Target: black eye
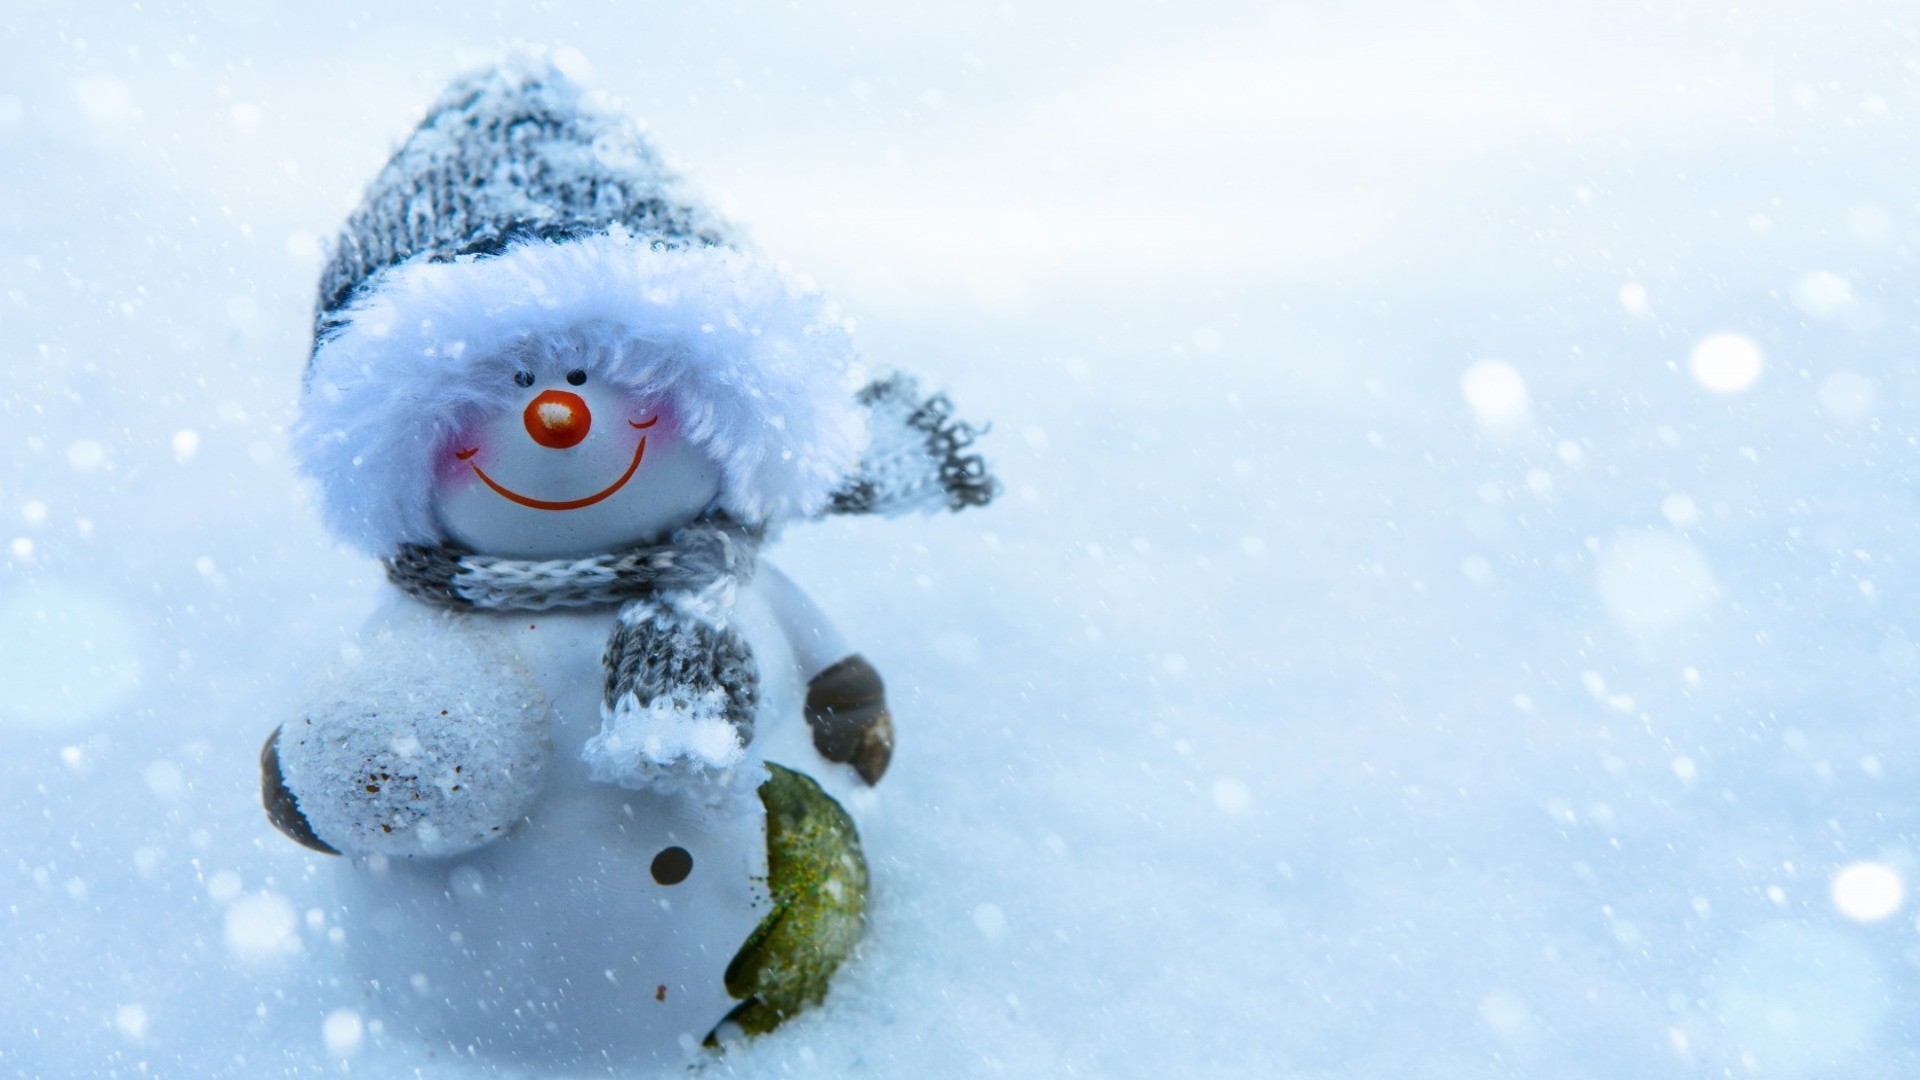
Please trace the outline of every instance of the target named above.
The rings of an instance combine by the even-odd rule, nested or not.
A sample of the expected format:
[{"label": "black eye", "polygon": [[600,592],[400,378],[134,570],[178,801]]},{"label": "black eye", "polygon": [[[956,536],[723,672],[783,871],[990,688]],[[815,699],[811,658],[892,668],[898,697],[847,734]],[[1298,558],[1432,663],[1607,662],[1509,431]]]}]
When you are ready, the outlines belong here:
[{"label": "black eye", "polygon": [[535,377],[531,371],[525,370],[521,370],[516,372],[513,378],[516,385],[523,388],[531,387],[535,381]]},{"label": "black eye", "polygon": [[566,380],[569,384],[576,386],[583,385],[587,380],[587,374],[582,370],[576,369],[567,373]]},{"label": "black eye", "polygon": [[651,874],[658,883],[664,885],[675,885],[683,881],[690,875],[693,864],[692,856],[683,848],[676,846],[664,849],[656,855],[651,864]]}]

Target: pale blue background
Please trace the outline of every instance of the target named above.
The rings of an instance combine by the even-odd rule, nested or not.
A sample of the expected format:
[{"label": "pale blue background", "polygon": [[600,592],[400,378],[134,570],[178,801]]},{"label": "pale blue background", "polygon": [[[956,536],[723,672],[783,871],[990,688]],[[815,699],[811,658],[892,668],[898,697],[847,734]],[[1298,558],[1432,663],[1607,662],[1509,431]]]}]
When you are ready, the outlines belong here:
[{"label": "pale blue background", "polygon": [[[994,426],[987,446],[1009,492],[983,514],[796,529],[776,554],[830,606],[894,684],[903,745],[866,830],[878,882],[871,938],[824,1008],[712,1070],[741,1076],[1904,1077],[1920,1072],[1914,903],[1870,921],[1835,877],[1855,863],[1914,886],[1919,570],[1913,494],[1920,313],[1913,282],[1920,14],[1911,4],[837,4],[294,5],[233,1],[201,7],[13,2],[0,15],[0,797],[0,1070],[21,1075],[464,1075],[483,1071],[397,1039],[338,963],[316,861],[269,831],[256,806],[254,752],[304,678],[374,602],[376,568],[331,546],[297,487],[286,450],[321,243],[448,76],[516,38],[563,44],[768,251],[836,296],[872,360],[917,368]],[[1693,377],[1693,347],[1714,332],[1742,334],[1765,358],[1757,382],[1724,394]],[[1526,397],[1476,414],[1462,376],[1482,361],[1507,364]]]}]

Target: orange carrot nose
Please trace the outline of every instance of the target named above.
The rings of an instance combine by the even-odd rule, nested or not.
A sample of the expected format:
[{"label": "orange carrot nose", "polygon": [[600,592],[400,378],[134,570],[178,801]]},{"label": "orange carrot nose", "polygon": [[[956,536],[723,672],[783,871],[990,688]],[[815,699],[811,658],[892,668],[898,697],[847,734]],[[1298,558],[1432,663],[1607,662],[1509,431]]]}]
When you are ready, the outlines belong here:
[{"label": "orange carrot nose", "polygon": [[534,398],[524,410],[524,424],[531,438],[542,446],[558,449],[574,447],[587,437],[591,423],[590,411],[582,398],[570,392],[555,390],[546,390]]}]

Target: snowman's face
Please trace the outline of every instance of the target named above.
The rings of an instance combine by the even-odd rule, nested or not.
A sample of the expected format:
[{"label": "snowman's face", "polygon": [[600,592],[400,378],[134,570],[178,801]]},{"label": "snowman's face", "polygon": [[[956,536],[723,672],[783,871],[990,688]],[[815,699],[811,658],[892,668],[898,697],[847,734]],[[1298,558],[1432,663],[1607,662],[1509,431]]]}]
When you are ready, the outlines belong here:
[{"label": "snowman's face", "polygon": [[682,436],[667,402],[639,397],[590,376],[585,370],[557,365],[527,366],[512,373],[515,393],[507,407],[467,425],[443,446],[437,461],[432,503],[447,536],[479,553],[517,558],[556,558],[611,551],[653,540],[697,518],[717,498],[722,472],[708,456]]}]

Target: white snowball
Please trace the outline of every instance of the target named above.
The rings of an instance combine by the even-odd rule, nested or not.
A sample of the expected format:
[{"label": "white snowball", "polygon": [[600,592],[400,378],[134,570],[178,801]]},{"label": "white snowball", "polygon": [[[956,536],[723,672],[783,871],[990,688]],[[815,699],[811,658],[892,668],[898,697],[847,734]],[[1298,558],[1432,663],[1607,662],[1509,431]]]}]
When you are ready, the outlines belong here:
[{"label": "white snowball", "polygon": [[1764,365],[1763,355],[1757,344],[1745,336],[1732,333],[1715,333],[1701,340],[1694,348],[1690,357],[1690,369],[1695,379],[1708,389],[1722,393],[1733,393],[1747,390],[1757,381]]},{"label": "white snowball", "polygon": [[1843,313],[1856,303],[1849,280],[1829,271],[1821,270],[1808,273],[1796,280],[1790,291],[1793,302],[1800,310],[1813,317],[1821,319],[1831,319]]},{"label": "white snowball", "polygon": [[1692,499],[1684,494],[1672,494],[1663,499],[1661,503],[1661,510],[1664,517],[1674,526],[1685,526],[1698,520],[1698,508]]},{"label": "white snowball", "polygon": [[1627,314],[1635,318],[1646,318],[1650,313],[1650,297],[1645,287],[1637,283],[1630,282],[1621,286],[1618,296],[1620,304]]},{"label": "white snowball", "polygon": [[317,836],[341,851],[354,854],[447,855],[471,850],[502,836],[529,811],[539,794],[551,754],[549,706],[524,665],[475,619],[413,605],[395,605],[384,624],[373,628],[352,649],[344,650],[283,727],[278,747],[286,783]]},{"label": "white snowball", "polygon": [[1007,919],[1001,908],[991,903],[982,903],[975,906],[972,912],[972,919],[977,929],[985,936],[991,939],[1000,937],[1005,933],[1007,926]]},{"label": "white snowball", "polygon": [[934,653],[948,662],[967,667],[976,665],[981,661],[982,652],[979,640],[975,635],[960,630],[951,630],[938,634],[933,640]]},{"label": "white snowball", "polygon": [[474,865],[463,865],[457,867],[450,872],[448,880],[449,890],[456,896],[474,899],[484,898],[487,892],[484,872]]},{"label": "white snowball", "polygon": [[1894,230],[1894,222],[1889,212],[1879,205],[1867,203],[1851,206],[1848,211],[1849,230],[1860,239],[1875,242],[1885,241],[1892,237]]},{"label": "white snowball", "polygon": [[215,22],[228,26],[239,27],[250,27],[257,26],[275,16],[276,10],[275,5],[254,3],[247,0],[210,0],[202,6]]},{"label": "white snowball", "polygon": [[1495,991],[1486,995],[1479,1004],[1478,1011],[1483,1022],[1496,1035],[1504,1039],[1513,1039],[1527,1035],[1533,1026],[1533,1017],[1531,1011],[1524,1001],[1511,993],[1504,991]]},{"label": "white snowball", "polygon": [[118,1007],[114,1019],[115,1027],[122,1035],[131,1040],[139,1041],[145,1038],[149,1024],[148,1015],[144,1007],[136,1002]]},{"label": "white snowball", "polygon": [[636,166],[641,159],[638,143],[630,134],[619,131],[603,131],[594,137],[592,144],[592,153],[599,163],[609,169],[628,169]]},{"label": "white snowball", "polygon": [[1859,942],[1833,930],[1780,921],[1756,929],[1714,968],[1718,988],[1713,999],[1714,1011],[1734,1048],[1767,1063],[1769,1075],[1794,1076],[1818,1072],[1821,1067],[1845,1060],[1862,1045],[1873,1041],[1890,1009],[1886,977],[1878,960]]},{"label": "white snowball", "polygon": [[1870,414],[1876,405],[1876,385],[1870,378],[1851,371],[1839,371],[1824,379],[1818,389],[1818,398],[1823,409],[1832,416],[1845,420],[1859,419]]},{"label": "white snowball", "polygon": [[185,789],[185,776],[179,767],[171,761],[161,760],[149,764],[143,774],[147,787],[157,798],[170,801],[179,797]]},{"label": "white snowball", "polygon": [[1888,637],[1882,641],[1877,650],[1877,654],[1881,663],[1887,670],[1902,676],[1908,675],[1920,668],[1920,648],[1901,637]]},{"label": "white snowball", "polygon": [[107,455],[105,447],[99,442],[89,439],[81,439],[73,442],[67,447],[67,458],[70,465],[79,471],[90,471],[104,465]]},{"label": "white snowball", "polygon": [[49,582],[29,586],[0,601],[0,625],[7,628],[6,646],[0,649],[0,722],[22,726],[65,727],[97,721],[123,704],[139,687],[141,671],[140,650],[129,618],[112,604],[71,587]]},{"label": "white snowball", "polygon": [[219,903],[226,903],[238,897],[243,889],[243,880],[240,874],[232,870],[222,869],[209,875],[206,882],[206,887],[210,898]]},{"label": "white snowball", "polygon": [[283,245],[286,252],[290,257],[303,263],[316,263],[324,257],[324,251],[318,238],[312,233],[304,231],[295,231],[288,234]]},{"label": "white snowball", "polygon": [[1835,907],[1845,916],[1861,922],[1875,922],[1889,917],[1899,910],[1905,900],[1905,885],[1899,875],[1887,865],[1863,860],[1844,867],[1831,882],[1830,894]]},{"label": "white snowball", "polygon": [[1502,361],[1477,361],[1466,369],[1461,380],[1462,391],[1468,404],[1482,425],[1491,428],[1509,428],[1525,420],[1529,411],[1528,392],[1523,378],[1513,366]]},{"label": "white snowball", "polygon": [[1223,813],[1232,814],[1244,813],[1250,808],[1252,800],[1251,792],[1244,782],[1232,778],[1221,778],[1212,785],[1212,798],[1217,808]]},{"label": "white snowball", "polygon": [[297,934],[298,919],[294,907],[284,896],[269,891],[240,898],[228,906],[224,924],[224,939],[228,950],[243,961],[268,960],[298,952],[300,945]]},{"label": "white snowball", "polygon": [[100,73],[80,79],[74,85],[74,96],[81,110],[89,120],[97,124],[112,124],[131,118],[134,114],[133,96],[125,83],[110,74]]},{"label": "white snowball", "polygon": [[1691,542],[1666,532],[1648,531],[1622,533],[1602,555],[1596,573],[1596,586],[1605,609],[1622,627],[1640,634],[1668,629],[1702,612],[1718,594],[1712,570],[1704,555]]},{"label": "white snowball", "polygon": [[322,1023],[322,1036],[328,1052],[336,1057],[349,1057],[358,1054],[363,1047],[365,1026],[362,1018],[356,1010],[341,1007],[328,1014]]}]

